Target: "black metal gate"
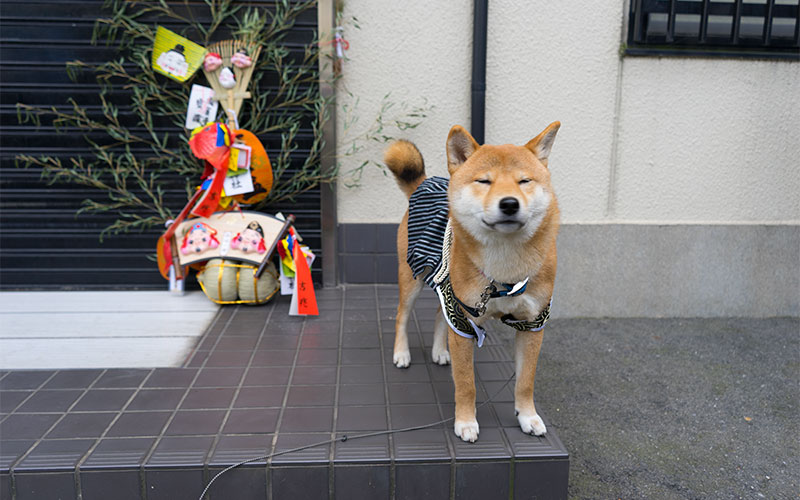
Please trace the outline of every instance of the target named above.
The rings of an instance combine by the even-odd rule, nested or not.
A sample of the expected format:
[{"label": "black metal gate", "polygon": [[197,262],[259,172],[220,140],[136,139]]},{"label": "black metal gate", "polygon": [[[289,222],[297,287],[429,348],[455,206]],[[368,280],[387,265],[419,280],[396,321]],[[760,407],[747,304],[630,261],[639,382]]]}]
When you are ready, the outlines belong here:
[{"label": "black metal gate", "polygon": [[[114,215],[77,214],[83,200],[98,195],[96,191],[79,186],[63,184],[46,185],[37,169],[17,168],[14,158],[19,154],[56,156],[64,161],[89,152],[86,143],[79,132],[55,133],[54,129],[44,125],[40,128],[18,122],[16,103],[70,109],[67,99],[71,97],[87,109],[99,109],[98,87],[91,77],[72,82],[65,71],[66,62],[77,59],[90,63],[105,61],[115,56],[114,49],[90,42],[95,19],[102,15],[103,0],[74,2],[37,0],[4,0],[0,5],[0,199],[0,289],[145,289],[166,287],[153,260],[158,230],[105,237],[100,241],[100,232],[114,220]],[[292,202],[269,207],[271,214],[280,211],[296,214],[298,230],[317,255],[321,254],[320,188],[303,193]],[[302,15],[285,44],[290,51],[298,52],[313,39],[317,23],[316,11],[312,9]],[[167,193],[177,210],[187,201],[182,180],[176,179],[176,188]],[[270,157],[275,157],[281,142],[278,134],[261,138]],[[317,283],[321,281],[321,259],[317,259],[312,272]],[[122,113],[130,102],[124,95],[114,95]],[[298,135],[311,138],[312,132],[309,126]],[[305,152],[301,147],[294,153],[301,161]],[[247,2],[269,7],[271,2]]]}]

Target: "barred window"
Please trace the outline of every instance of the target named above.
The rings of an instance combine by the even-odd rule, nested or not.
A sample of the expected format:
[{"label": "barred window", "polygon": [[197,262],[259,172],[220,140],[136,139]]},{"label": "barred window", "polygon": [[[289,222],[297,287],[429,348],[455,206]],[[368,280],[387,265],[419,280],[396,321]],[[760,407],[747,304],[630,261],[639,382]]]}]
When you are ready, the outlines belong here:
[{"label": "barred window", "polygon": [[796,0],[630,0],[630,13],[628,27],[628,43],[624,52],[633,55],[668,55],[743,56],[800,59],[800,47],[798,36],[800,29],[800,1]]}]

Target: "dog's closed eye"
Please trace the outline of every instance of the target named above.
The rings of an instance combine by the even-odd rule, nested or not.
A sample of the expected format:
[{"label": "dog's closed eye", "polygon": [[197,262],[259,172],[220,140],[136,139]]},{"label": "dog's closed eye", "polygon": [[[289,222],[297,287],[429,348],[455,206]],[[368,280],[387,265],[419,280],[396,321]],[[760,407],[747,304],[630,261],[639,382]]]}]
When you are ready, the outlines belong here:
[{"label": "dog's closed eye", "polygon": [[475,182],[483,184],[487,184],[487,185],[491,184],[491,181],[488,179],[476,179]]},{"label": "dog's closed eye", "polygon": [[521,179],[519,182],[519,184],[526,184],[532,181],[531,180],[531,179],[524,178],[526,179]]}]

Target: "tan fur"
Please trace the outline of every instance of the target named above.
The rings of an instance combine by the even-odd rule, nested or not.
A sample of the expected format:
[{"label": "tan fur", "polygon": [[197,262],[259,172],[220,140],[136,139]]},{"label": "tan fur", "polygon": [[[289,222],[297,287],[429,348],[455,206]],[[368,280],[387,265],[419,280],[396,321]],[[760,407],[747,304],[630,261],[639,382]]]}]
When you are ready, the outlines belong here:
[{"label": "tan fur", "polygon": [[[552,295],[557,263],[556,241],[559,225],[559,209],[550,181],[548,160],[553,141],[560,124],[556,121],[524,146],[502,145],[479,145],[461,126],[454,126],[448,136],[446,146],[450,179],[449,196],[453,238],[451,253],[450,277],[456,296],[467,304],[475,304],[488,281],[487,275],[500,282],[513,283],[529,278],[527,289],[521,296],[497,298],[488,302],[486,315],[472,320],[481,325],[487,318],[499,318],[508,313],[521,320],[533,320],[548,303]],[[476,441],[479,429],[475,416],[475,393],[473,359],[473,341],[458,335],[448,328],[449,356],[443,356],[441,340],[438,349],[434,341],[434,360],[442,365],[451,359],[455,390],[455,432],[466,441]],[[516,332],[516,369],[515,408],[522,431],[540,435],[547,431],[536,413],[533,398],[535,371],[543,337],[542,332]],[[402,369],[410,364],[406,325],[413,303],[424,283],[414,279],[406,260],[408,228],[407,212],[398,230],[398,248],[400,297],[396,325],[394,363]],[[403,141],[392,144],[387,151],[385,159],[403,191],[409,197],[425,178],[422,156],[413,144]],[[518,210],[512,213],[507,200],[516,200]]]}]

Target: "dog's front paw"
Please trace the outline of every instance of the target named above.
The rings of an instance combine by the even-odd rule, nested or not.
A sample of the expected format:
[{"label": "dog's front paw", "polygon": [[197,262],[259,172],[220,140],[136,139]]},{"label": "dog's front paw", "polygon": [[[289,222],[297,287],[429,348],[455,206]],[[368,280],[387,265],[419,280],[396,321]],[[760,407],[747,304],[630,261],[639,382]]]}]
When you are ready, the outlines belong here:
[{"label": "dog's front paw", "polygon": [[397,368],[407,368],[410,364],[410,358],[411,360],[410,352],[407,350],[403,351],[395,351],[393,355],[393,362]]},{"label": "dog's front paw", "polygon": [[450,364],[451,360],[449,352],[445,349],[441,350],[434,349],[432,351],[432,356],[433,362],[437,364],[442,366]]},{"label": "dog's front paw", "polygon": [[479,433],[479,425],[476,420],[468,421],[463,421],[455,420],[454,429],[456,435],[466,442],[474,442],[477,440]]},{"label": "dog's front paw", "polygon": [[535,413],[530,414],[518,413],[517,417],[521,428],[524,433],[538,436],[542,436],[547,432],[546,427],[541,418]]}]

